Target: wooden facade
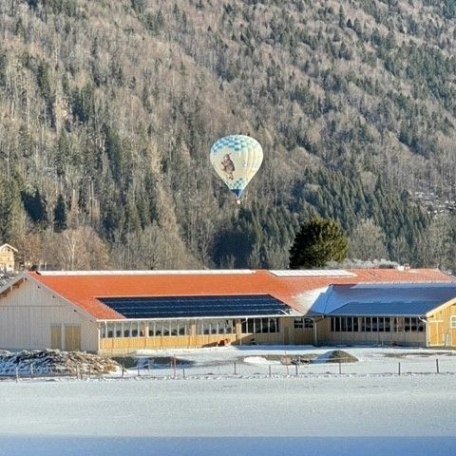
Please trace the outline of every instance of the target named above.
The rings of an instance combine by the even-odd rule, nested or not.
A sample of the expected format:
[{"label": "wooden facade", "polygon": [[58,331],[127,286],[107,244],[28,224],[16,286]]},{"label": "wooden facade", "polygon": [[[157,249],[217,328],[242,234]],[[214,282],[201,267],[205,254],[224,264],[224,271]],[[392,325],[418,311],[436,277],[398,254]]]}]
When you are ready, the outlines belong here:
[{"label": "wooden facade", "polygon": [[80,309],[72,305],[34,281],[23,278],[12,286],[5,289],[0,297],[0,348],[9,350],[54,348],[64,350],[80,350],[92,352],[98,352],[98,330],[96,322],[90,316]]},{"label": "wooden facade", "polygon": [[318,339],[320,344],[337,345],[351,344],[364,345],[391,346],[428,346],[427,342],[426,331],[429,329],[424,322],[415,317],[329,317],[321,320],[318,325],[319,332]]},{"label": "wooden facade", "polygon": [[[313,322],[308,319],[293,317],[232,319],[232,324],[228,325],[229,331],[226,331],[226,326],[221,329],[221,322],[226,322],[226,319],[173,320],[142,321],[138,320],[131,320],[112,322],[104,322],[99,324],[100,332],[100,343],[99,352],[105,354],[124,354],[147,349],[197,348],[233,345],[308,345],[314,342]],[[160,327],[160,334],[157,334],[156,327]]]},{"label": "wooden facade", "polygon": [[427,319],[427,346],[434,347],[456,347],[456,299],[449,303],[436,309],[434,312],[430,313]]}]

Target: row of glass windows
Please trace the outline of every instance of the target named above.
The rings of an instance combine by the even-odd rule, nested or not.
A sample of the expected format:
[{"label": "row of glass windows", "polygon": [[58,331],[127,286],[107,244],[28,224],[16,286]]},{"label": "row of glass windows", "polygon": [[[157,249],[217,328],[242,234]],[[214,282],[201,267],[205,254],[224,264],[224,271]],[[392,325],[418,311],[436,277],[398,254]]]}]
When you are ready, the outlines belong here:
[{"label": "row of glass windows", "polygon": [[402,318],[392,317],[331,317],[331,331],[334,332],[414,332],[424,332],[425,325],[423,321],[416,317],[406,317]]},{"label": "row of glass windows", "polygon": [[[101,326],[101,338],[124,338],[174,336],[185,336],[190,334],[190,323],[185,321],[152,321],[150,322],[120,322],[106,323]],[[233,319],[223,320],[201,320],[196,323],[196,335],[225,334],[235,334],[235,322]],[[243,334],[254,333],[274,333],[279,332],[279,318],[260,318],[258,319],[248,319],[243,321],[241,325],[241,330]]]},{"label": "row of glass windows", "polygon": [[262,318],[260,319],[250,319],[242,321],[242,326],[241,324],[243,334],[256,333],[279,333],[279,318]]},{"label": "row of glass windows", "polygon": [[294,319],[294,329],[311,329],[314,327],[314,323],[312,319],[308,318],[296,318],[298,319]]}]

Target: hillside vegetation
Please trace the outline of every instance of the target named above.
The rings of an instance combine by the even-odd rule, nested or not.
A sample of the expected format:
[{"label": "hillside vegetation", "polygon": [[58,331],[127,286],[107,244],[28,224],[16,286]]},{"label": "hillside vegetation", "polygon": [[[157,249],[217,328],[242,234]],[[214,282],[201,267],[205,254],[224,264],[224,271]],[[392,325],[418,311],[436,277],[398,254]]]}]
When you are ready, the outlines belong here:
[{"label": "hillside vegetation", "polygon": [[[288,266],[290,247],[300,223],[315,215],[339,220],[350,239],[350,257],[362,259],[384,258],[413,265],[455,268],[456,248],[456,2],[452,0],[350,0],[344,1],[302,0],[177,0],[163,3],[150,0],[2,0],[0,8],[0,240],[17,246],[26,261],[58,268],[144,268],[251,267],[282,268]],[[240,208],[212,170],[208,158],[210,146],[219,137],[232,133],[250,134],[262,143],[266,157]]]}]

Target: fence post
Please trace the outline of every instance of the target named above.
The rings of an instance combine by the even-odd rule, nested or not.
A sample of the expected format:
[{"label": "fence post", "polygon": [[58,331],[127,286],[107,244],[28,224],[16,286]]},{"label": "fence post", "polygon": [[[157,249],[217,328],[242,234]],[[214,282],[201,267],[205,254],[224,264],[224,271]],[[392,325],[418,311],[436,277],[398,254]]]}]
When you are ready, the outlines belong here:
[{"label": "fence post", "polygon": [[233,371],[234,375],[237,375],[237,368],[236,361],[234,361],[233,366]]},{"label": "fence post", "polygon": [[20,381],[19,380],[19,368],[17,365],[15,369],[16,378],[16,382]]},{"label": "fence post", "polygon": [[271,365],[268,365],[268,375],[270,378],[272,373],[271,370]]},{"label": "fence post", "polygon": [[398,366],[398,374],[400,377],[401,373],[401,364],[399,361]]},{"label": "fence post", "polygon": [[78,380],[80,379],[79,370],[79,364],[76,364],[76,379]]},{"label": "fence post", "polygon": [[183,379],[187,378],[186,377],[185,368],[183,367],[182,369]]},{"label": "fence post", "polygon": [[298,376],[299,374],[298,369],[299,367],[298,362],[295,366],[295,375]]},{"label": "fence post", "polygon": [[34,377],[34,363],[31,363],[30,366],[30,376],[33,377]]},{"label": "fence post", "polygon": [[341,362],[340,361],[338,362],[339,368],[339,374],[340,376],[342,372],[341,371]]},{"label": "fence post", "polygon": [[175,357],[173,357],[173,378],[176,379],[176,374],[177,362]]},{"label": "fence post", "polygon": [[440,359],[436,358],[436,371],[438,375],[440,373],[439,368],[439,360]]}]

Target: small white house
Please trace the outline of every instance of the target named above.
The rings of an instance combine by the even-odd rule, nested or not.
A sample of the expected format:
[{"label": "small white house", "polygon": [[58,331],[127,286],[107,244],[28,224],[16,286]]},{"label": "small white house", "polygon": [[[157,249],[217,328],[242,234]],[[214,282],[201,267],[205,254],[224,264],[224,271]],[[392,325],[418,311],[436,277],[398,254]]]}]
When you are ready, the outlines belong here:
[{"label": "small white house", "polygon": [[9,244],[6,243],[0,246],[0,271],[7,272],[11,272],[15,271],[15,255],[18,251],[17,249]]}]

